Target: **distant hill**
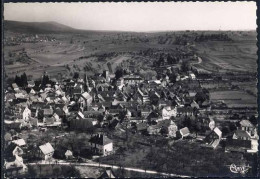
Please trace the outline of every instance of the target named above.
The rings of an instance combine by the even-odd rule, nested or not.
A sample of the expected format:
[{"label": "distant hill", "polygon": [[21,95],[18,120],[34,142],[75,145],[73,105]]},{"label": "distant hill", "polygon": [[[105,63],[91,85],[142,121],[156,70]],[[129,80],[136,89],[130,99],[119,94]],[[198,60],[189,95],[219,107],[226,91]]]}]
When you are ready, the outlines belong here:
[{"label": "distant hill", "polygon": [[13,21],[5,20],[4,23],[4,30],[7,31],[22,33],[49,33],[68,32],[73,32],[78,31],[78,30],[68,26],[55,22],[27,22]]},{"label": "distant hill", "polygon": [[[15,21],[5,20],[4,23],[4,31],[7,32],[23,33],[30,34],[38,34],[57,33],[75,33],[94,34],[107,34],[124,33],[128,33],[130,32],[122,31],[117,31],[97,30],[90,30],[76,29],[69,26],[64,25],[53,21],[47,22],[27,22]],[[130,33],[134,33],[136,32],[132,32]]]}]

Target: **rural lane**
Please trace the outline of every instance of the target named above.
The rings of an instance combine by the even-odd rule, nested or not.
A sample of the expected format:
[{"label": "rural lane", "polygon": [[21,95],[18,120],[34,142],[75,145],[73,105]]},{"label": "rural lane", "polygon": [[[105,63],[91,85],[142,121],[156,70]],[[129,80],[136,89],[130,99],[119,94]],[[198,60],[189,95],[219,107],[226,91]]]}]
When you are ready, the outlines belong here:
[{"label": "rural lane", "polygon": [[120,168],[125,170],[137,172],[142,173],[152,174],[156,174],[171,177],[179,177],[186,178],[191,176],[181,175],[180,175],[169,173],[159,172],[150,170],[146,170],[135,168],[126,167],[122,167],[114,165],[104,164],[92,162],[90,163],[72,163],[60,161],[59,162],[55,162],[49,163],[51,162],[34,163],[27,163],[27,165],[35,165],[52,164],[66,165],[81,166],[99,167],[110,167],[116,169],[120,169]]}]

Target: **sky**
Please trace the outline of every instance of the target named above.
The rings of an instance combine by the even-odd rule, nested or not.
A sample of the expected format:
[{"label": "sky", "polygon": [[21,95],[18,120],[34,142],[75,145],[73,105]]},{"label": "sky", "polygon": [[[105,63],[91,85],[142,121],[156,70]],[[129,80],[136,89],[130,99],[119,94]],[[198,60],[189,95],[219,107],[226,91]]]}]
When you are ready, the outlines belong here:
[{"label": "sky", "polygon": [[157,2],[141,3],[134,2],[128,3],[125,2],[121,3],[4,3],[4,19],[7,20],[23,21],[28,22],[38,22],[53,21],[79,29],[94,30],[111,30],[134,31],[163,31],[186,30],[255,30],[257,26],[256,23],[256,8],[257,10],[256,2]]}]

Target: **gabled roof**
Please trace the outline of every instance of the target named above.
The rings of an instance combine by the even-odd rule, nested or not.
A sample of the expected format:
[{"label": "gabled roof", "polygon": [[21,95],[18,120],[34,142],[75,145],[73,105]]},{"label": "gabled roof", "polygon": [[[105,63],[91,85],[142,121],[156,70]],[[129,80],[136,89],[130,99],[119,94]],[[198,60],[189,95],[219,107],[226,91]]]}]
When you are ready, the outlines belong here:
[{"label": "gabled roof", "polygon": [[159,121],[157,124],[158,127],[169,127],[171,123],[171,120],[166,119],[166,120]]},{"label": "gabled roof", "polygon": [[182,113],[189,112],[193,112],[193,109],[190,107],[177,107],[177,113]]},{"label": "gabled roof", "polygon": [[186,136],[190,134],[190,132],[188,128],[186,127],[183,128],[179,130],[182,136]]},{"label": "gabled roof", "polygon": [[28,85],[34,86],[35,84],[35,82],[31,80],[26,82],[28,83]]},{"label": "gabled roof", "polygon": [[23,146],[26,145],[25,140],[23,139],[20,139],[12,141],[14,143],[19,146]]},{"label": "gabled roof", "polygon": [[39,146],[40,150],[42,151],[44,155],[46,155],[50,153],[54,152],[54,149],[50,143],[46,143],[46,144]]},{"label": "gabled roof", "polygon": [[147,128],[147,123],[140,123],[136,124],[136,126],[138,131],[142,130],[146,130]]},{"label": "gabled roof", "polygon": [[241,127],[254,127],[254,125],[248,120],[242,120],[240,123]]},{"label": "gabled roof", "polygon": [[45,115],[52,115],[53,114],[53,110],[51,109],[43,109],[44,116]]},{"label": "gabled roof", "polygon": [[244,138],[245,137],[246,138],[250,138],[250,136],[246,131],[240,130],[236,130],[234,134],[239,138]]},{"label": "gabled roof", "polygon": [[87,92],[85,92],[81,94],[84,99],[91,99],[93,97]]},{"label": "gabled roof", "polygon": [[103,135],[96,135],[90,139],[89,142],[100,145],[104,145],[103,146],[113,142],[112,140]]},{"label": "gabled roof", "polygon": [[72,156],[73,155],[72,151],[68,150],[65,152],[65,156]]},{"label": "gabled roof", "polygon": [[53,124],[55,122],[55,118],[53,117],[48,117],[43,119],[46,119],[44,120],[45,122],[45,123],[49,124]]},{"label": "gabled roof", "polygon": [[213,131],[221,138],[222,134],[221,130],[217,127],[215,127]]},{"label": "gabled roof", "polygon": [[107,178],[116,178],[113,171],[112,172],[111,168],[106,168],[106,169],[103,173],[98,179]]},{"label": "gabled roof", "polygon": [[14,89],[17,88],[19,88],[17,84],[15,83],[13,83],[12,86]]}]

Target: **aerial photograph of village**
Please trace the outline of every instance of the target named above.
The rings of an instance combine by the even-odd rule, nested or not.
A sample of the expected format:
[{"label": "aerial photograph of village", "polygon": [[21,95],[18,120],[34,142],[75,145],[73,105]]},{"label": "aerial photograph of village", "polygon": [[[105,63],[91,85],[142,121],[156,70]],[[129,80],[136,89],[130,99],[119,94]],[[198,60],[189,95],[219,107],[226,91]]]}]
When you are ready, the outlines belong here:
[{"label": "aerial photograph of village", "polygon": [[259,177],[258,161],[257,60],[256,2],[244,2],[195,2],[99,3],[4,3],[4,16],[3,58],[4,66],[4,110],[2,122],[4,131],[3,161],[4,178],[138,178],[197,177]]}]

